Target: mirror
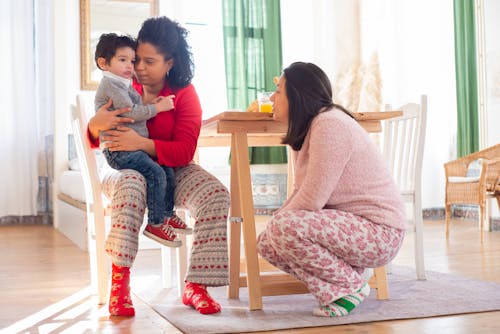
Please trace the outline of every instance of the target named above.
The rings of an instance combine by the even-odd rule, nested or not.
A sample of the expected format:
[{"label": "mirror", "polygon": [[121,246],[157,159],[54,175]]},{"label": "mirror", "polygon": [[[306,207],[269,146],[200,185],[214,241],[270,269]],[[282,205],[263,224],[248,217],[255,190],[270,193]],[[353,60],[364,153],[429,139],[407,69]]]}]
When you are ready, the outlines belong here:
[{"label": "mirror", "polygon": [[96,90],[100,79],[102,75],[101,71],[97,67],[94,60],[95,47],[102,33],[114,32],[118,34],[129,34],[135,38],[144,20],[149,17],[158,15],[158,0],[80,0],[80,43],[81,75],[81,90]]}]

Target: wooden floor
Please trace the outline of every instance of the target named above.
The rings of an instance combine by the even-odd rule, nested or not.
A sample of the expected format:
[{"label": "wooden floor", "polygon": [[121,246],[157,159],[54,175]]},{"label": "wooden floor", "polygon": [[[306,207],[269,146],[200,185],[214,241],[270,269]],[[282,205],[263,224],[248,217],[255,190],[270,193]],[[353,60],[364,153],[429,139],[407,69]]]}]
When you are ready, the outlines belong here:
[{"label": "wooden floor", "polygon": [[[96,298],[89,294],[88,257],[67,239],[49,226],[0,226],[0,329],[1,333],[181,333],[133,295],[137,315],[133,318],[109,318],[106,307],[96,305]],[[500,232],[485,233],[484,246],[479,245],[479,235],[476,223],[456,220],[451,226],[450,243],[444,240],[444,223],[440,221],[425,221],[425,241],[426,269],[478,279],[500,282]],[[452,333],[500,333],[500,312],[481,313],[411,320],[390,321],[351,325],[277,331],[271,333],[317,334],[322,333]],[[139,275],[158,274],[160,265],[160,256],[158,250],[141,250],[132,274]],[[394,264],[413,265],[413,244],[412,235],[408,234],[403,247]]]}]

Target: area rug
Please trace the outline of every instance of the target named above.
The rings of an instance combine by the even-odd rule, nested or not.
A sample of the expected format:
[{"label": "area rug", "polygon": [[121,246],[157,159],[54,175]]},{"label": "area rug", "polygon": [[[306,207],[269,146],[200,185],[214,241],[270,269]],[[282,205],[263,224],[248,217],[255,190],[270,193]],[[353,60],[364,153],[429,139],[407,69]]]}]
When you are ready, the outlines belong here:
[{"label": "area rug", "polygon": [[263,297],[263,310],[249,312],[248,307],[247,289],[240,290],[240,300],[227,300],[226,288],[210,288],[209,292],[222,306],[222,312],[216,315],[204,316],[199,314],[194,310],[183,305],[175,289],[169,290],[154,288],[160,286],[159,281],[143,282],[134,285],[135,294],[181,331],[188,334],[233,333],[336,325],[389,320],[432,317],[437,316],[500,310],[500,284],[496,283],[470,279],[452,275],[428,271],[426,281],[416,281],[415,271],[408,268],[393,265],[392,274],[388,275],[390,299],[381,301],[375,299],[376,291],[372,290],[370,296],[348,316],[340,318],[325,318],[312,316],[312,309],[318,305],[311,294]]}]

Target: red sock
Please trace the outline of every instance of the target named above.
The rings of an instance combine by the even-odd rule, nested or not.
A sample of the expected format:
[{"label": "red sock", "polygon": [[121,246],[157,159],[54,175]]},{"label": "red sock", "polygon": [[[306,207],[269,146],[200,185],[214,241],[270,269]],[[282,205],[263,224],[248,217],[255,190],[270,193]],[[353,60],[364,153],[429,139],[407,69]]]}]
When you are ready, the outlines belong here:
[{"label": "red sock", "polygon": [[212,314],[217,313],[221,311],[221,305],[214,300],[212,298],[208,293],[205,286],[197,283],[186,282],[185,289],[182,298],[182,300],[185,305],[194,307],[196,310],[202,314]]},{"label": "red sock", "polygon": [[130,274],[129,267],[122,267],[112,264],[112,278],[110,295],[109,306],[109,311],[110,315],[117,316],[134,316],[135,312],[130,295]]}]

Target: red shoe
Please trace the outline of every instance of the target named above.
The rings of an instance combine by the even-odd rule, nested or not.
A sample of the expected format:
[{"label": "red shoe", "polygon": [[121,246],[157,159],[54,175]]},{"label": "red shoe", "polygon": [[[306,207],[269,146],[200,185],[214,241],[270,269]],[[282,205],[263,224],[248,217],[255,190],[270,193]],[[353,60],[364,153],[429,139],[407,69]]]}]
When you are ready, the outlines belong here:
[{"label": "red shoe", "polygon": [[192,228],[188,227],[187,224],[174,213],[172,217],[167,217],[165,221],[173,228],[176,233],[185,234],[191,234],[192,232]]},{"label": "red shoe", "polygon": [[186,306],[190,306],[196,309],[199,313],[204,314],[212,314],[217,313],[221,311],[221,305],[214,300],[208,293],[205,286],[201,284],[186,282],[184,292],[182,297],[182,301]]},{"label": "red shoe", "polygon": [[176,235],[172,227],[168,223],[166,219],[163,224],[154,225],[150,224],[147,225],[143,233],[148,237],[166,246],[171,247],[180,247],[182,244],[181,240],[176,239]]}]

